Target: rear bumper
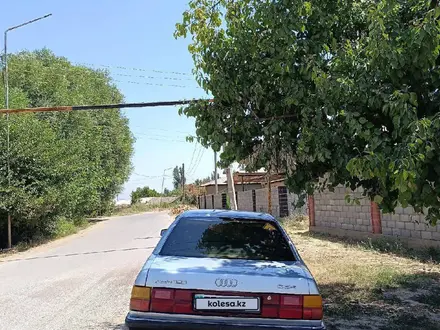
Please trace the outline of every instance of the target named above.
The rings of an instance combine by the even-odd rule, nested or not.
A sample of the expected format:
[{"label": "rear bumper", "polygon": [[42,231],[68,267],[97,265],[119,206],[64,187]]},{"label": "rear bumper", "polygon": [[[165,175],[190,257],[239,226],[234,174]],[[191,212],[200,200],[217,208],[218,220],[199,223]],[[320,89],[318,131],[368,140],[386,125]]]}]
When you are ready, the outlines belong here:
[{"label": "rear bumper", "polygon": [[324,330],[326,329],[322,321],[294,320],[285,320],[254,318],[221,317],[190,315],[153,313],[139,312],[129,312],[124,323],[130,328],[139,329],[164,329],[187,330],[195,330],[200,329],[207,330],[216,329],[214,330],[233,329],[260,330]]}]

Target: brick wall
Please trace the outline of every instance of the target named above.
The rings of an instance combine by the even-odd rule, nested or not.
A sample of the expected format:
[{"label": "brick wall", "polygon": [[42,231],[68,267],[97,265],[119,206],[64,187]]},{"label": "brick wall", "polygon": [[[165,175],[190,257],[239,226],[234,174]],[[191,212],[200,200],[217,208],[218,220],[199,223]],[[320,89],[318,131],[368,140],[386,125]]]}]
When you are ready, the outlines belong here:
[{"label": "brick wall", "polygon": [[[358,237],[369,236],[373,233],[373,222],[375,218],[374,214],[375,206],[366,198],[362,198],[360,190],[354,192],[344,187],[337,187],[334,192],[327,191],[322,193],[318,193],[313,196],[314,200],[315,227],[309,230],[339,235]],[[388,237],[397,238],[407,242],[414,246],[428,245],[431,246],[440,246],[440,224],[434,227],[427,224],[424,215],[418,214],[411,208],[405,208],[397,207],[394,214],[385,214],[377,212],[376,227],[379,226],[379,231],[375,232],[373,237]],[[360,198],[361,205],[356,205],[348,204],[345,200],[346,193]]]},{"label": "brick wall", "polygon": [[238,195],[238,208],[239,210],[248,211],[253,211],[252,191],[251,189],[250,191],[238,192],[237,197]]},{"label": "brick wall", "polygon": [[328,192],[319,194],[315,194],[315,222],[316,226],[345,229],[346,230],[354,230],[364,232],[370,232],[372,228],[371,223],[371,214],[370,201],[364,198],[360,200],[360,205],[351,205],[345,202],[346,193],[350,193],[357,197],[361,198],[362,197],[360,192],[353,192],[343,187],[336,187],[334,193]]},{"label": "brick wall", "polygon": [[415,213],[415,211],[411,208],[405,208],[397,207],[394,214],[382,214],[382,228],[383,234],[387,236],[411,238],[419,239],[440,241],[440,224],[434,227],[427,224],[424,215]]},{"label": "brick wall", "polygon": [[[245,211],[253,211],[253,202],[252,198],[253,190],[248,191],[237,191],[237,195],[238,209]],[[256,212],[268,212],[268,189],[265,188],[255,190],[256,202]],[[216,195],[206,195],[206,201],[207,199],[206,208],[209,209],[213,208],[216,209],[222,209],[222,197],[220,193]],[[272,214],[277,217],[280,215],[279,196],[278,188],[274,187],[271,192]],[[305,206],[299,210],[294,209],[293,202],[297,201],[297,196],[295,194],[291,194],[287,192],[288,196],[288,204],[289,214],[297,214],[299,213],[306,214],[307,210],[307,206]],[[203,195],[198,198],[201,200],[200,208],[205,208],[204,197]],[[212,196],[214,196],[214,204],[212,207]]]},{"label": "brick wall", "polygon": [[216,194],[218,195],[214,195],[214,207],[212,208],[217,209],[221,209],[222,207],[222,195],[220,194]]}]

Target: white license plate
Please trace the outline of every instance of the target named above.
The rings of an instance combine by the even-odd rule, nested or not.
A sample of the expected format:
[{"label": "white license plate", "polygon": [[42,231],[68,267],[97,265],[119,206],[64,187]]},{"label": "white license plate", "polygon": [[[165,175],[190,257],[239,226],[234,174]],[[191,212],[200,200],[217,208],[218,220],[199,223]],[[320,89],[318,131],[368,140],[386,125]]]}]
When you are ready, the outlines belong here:
[{"label": "white license plate", "polygon": [[249,297],[236,297],[216,296],[212,296],[196,295],[195,298],[195,306],[194,306],[196,310],[209,311],[215,310],[220,311],[237,311],[260,312],[260,303],[259,298]]}]

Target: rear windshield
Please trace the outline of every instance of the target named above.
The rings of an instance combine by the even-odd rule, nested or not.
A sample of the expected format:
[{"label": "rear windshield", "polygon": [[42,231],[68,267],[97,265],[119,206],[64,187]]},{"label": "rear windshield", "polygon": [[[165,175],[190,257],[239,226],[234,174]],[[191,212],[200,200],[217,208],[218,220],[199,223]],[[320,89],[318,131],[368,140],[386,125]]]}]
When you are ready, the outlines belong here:
[{"label": "rear windshield", "polygon": [[295,258],[286,240],[275,223],[258,220],[248,220],[196,219],[185,218],[180,220],[170,234],[159,254],[166,256],[199,257],[204,257],[237,259],[287,261],[294,261]]}]

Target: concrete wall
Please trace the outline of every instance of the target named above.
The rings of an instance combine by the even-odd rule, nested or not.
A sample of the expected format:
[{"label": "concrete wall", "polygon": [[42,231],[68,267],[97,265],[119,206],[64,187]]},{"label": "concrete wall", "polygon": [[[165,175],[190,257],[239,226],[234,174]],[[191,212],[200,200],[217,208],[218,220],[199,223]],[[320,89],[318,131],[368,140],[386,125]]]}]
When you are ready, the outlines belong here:
[{"label": "concrete wall", "polygon": [[398,207],[393,214],[382,214],[382,231],[384,235],[388,236],[410,238],[428,240],[440,241],[440,225],[434,226],[434,227],[427,224],[423,214],[418,214],[411,208],[404,208]]},{"label": "concrete wall", "polygon": [[[328,191],[321,193],[314,194],[314,215],[315,227],[309,230],[344,236],[361,237],[366,237],[373,233],[373,224],[372,206],[371,201],[367,198],[362,198],[360,191],[352,191],[344,187],[337,187],[333,193]],[[436,226],[427,225],[424,215],[416,213],[412,208],[405,208],[397,207],[394,214],[386,214],[380,213],[379,220],[379,233],[376,233],[372,236],[396,238],[405,241],[413,246],[420,246],[424,245],[433,246],[440,246],[440,223]],[[345,194],[348,194],[360,197],[361,205],[356,205],[348,204],[345,200]]]},{"label": "concrete wall", "polygon": [[[237,202],[239,210],[248,211],[253,211],[253,198],[252,200],[253,190],[241,191],[237,189]],[[261,212],[268,213],[268,188],[263,188],[261,189],[255,189],[256,205],[256,212]],[[292,194],[287,191],[288,211],[289,214],[307,214],[307,205],[300,209],[295,209],[292,203],[297,201],[298,197],[294,194]],[[206,195],[206,201],[207,199],[206,208],[209,209],[213,208],[216,209],[222,209],[222,194],[215,195]],[[272,189],[271,197],[272,209],[272,215],[279,217],[280,215],[279,197],[278,188],[276,187]],[[200,207],[205,209],[204,199],[204,195],[198,197],[201,202]],[[214,205],[212,205],[212,196],[214,196]]]},{"label": "concrete wall", "polygon": [[[362,197],[360,192],[354,192],[344,187],[336,187],[334,193],[328,192],[314,195],[315,203],[315,222],[316,226],[336,228],[366,232],[371,232],[371,214],[370,201],[367,199]],[[348,204],[345,200],[346,193],[349,193],[361,199],[360,200],[361,205],[354,205]]]},{"label": "concrete wall", "polygon": [[[210,186],[205,186],[206,192],[207,195],[211,195],[215,194],[215,186],[213,185],[208,185]],[[227,185],[221,184],[219,184],[218,187],[218,191],[220,194],[224,192],[227,192]]]},{"label": "concrete wall", "polygon": [[237,192],[237,198],[238,208],[239,210],[248,211],[253,211],[253,205],[252,194],[252,190],[248,191],[245,191]]},{"label": "concrete wall", "polygon": [[[259,189],[262,187],[260,183],[256,183],[258,184],[243,184],[245,185],[238,184],[234,185],[237,192],[242,192],[244,186],[244,191],[254,190]],[[207,196],[208,195],[216,194],[215,193],[215,186],[213,185],[208,185],[210,186],[205,186]],[[218,189],[219,193],[227,192],[227,185],[218,185]]]}]

